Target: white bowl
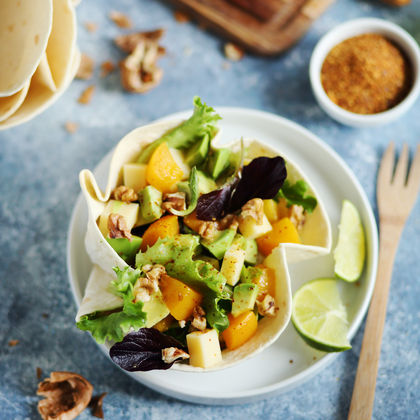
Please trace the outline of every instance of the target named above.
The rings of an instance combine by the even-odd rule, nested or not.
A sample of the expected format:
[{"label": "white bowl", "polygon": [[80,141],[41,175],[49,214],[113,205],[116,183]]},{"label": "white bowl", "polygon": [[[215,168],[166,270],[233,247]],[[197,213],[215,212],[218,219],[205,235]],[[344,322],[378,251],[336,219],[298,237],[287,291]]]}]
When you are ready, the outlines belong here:
[{"label": "white bowl", "polygon": [[[371,127],[388,123],[398,118],[410,108],[418,97],[420,90],[420,50],[418,44],[404,29],[393,23],[384,20],[373,18],[363,18],[349,21],[337,26],[324,35],[318,43],[313,51],[310,63],[309,73],[312,89],[317,100],[321,108],[332,118],[343,124],[358,127]],[[412,86],[407,96],[396,106],[386,111],[380,113],[367,115],[350,112],[335,104],[327,95],[322,85],[320,76],[323,63],[327,55],[334,46],[347,39],[364,33],[374,33],[382,35],[396,44],[406,55],[412,67]]]}]

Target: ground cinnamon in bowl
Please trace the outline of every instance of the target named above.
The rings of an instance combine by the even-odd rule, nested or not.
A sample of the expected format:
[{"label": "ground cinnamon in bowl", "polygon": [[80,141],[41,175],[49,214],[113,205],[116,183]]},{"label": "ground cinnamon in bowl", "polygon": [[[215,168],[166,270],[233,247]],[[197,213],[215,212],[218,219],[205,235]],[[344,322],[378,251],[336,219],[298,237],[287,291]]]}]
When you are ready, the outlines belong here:
[{"label": "ground cinnamon in bowl", "polygon": [[324,61],[321,72],[321,80],[323,88],[330,99],[339,106],[351,112],[362,114],[376,114],[387,110],[397,105],[408,95],[412,82],[412,70],[409,62],[402,51],[393,42],[378,34],[369,33],[350,38],[340,43],[331,49]]}]

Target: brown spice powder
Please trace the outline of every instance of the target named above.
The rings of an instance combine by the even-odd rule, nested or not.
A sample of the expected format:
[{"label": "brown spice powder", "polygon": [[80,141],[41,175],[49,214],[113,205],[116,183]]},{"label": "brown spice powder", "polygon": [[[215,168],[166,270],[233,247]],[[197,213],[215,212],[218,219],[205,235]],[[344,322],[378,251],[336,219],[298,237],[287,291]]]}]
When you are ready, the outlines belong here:
[{"label": "brown spice powder", "polygon": [[324,90],[332,101],[348,111],[360,114],[374,114],[390,109],[402,101],[409,91],[411,84],[411,67],[407,59],[398,47],[382,36],[377,34],[363,34],[346,40],[335,46],[328,54],[323,64],[321,72],[321,80]]}]

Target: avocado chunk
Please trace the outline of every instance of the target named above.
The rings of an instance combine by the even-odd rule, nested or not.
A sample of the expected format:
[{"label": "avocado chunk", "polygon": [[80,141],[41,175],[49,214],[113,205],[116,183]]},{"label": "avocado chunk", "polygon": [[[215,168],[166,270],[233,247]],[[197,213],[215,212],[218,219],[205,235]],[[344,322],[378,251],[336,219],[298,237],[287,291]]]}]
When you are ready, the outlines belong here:
[{"label": "avocado chunk", "polygon": [[[206,175],[203,171],[197,170],[198,188],[200,194],[206,194],[217,189],[217,186],[214,180]],[[178,191],[183,192],[189,197],[190,191],[189,182],[183,181],[177,184]]]},{"label": "avocado chunk", "polygon": [[241,273],[240,278],[240,282],[243,283],[253,283],[263,274],[263,270],[259,268],[251,266],[247,267],[243,267]]},{"label": "avocado chunk", "polygon": [[197,141],[188,151],[185,158],[186,163],[191,166],[196,166],[202,163],[206,158],[209,150],[210,144],[210,137],[206,134],[202,139]]},{"label": "avocado chunk", "polygon": [[235,318],[244,312],[249,310],[253,310],[256,300],[258,293],[258,286],[254,284],[245,283],[241,283],[234,287],[233,295],[232,314]]},{"label": "avocado chunk", "polygon": [[206,175],[205,173],[199,170],[197,172],[199,193],[200,192],[202,194],[206,194],[217,189],[217,186],[214,180]]},{"label": "avocado chunk", "polygon": [[220,148],[222,149],[217,149],[213,151],[209,158],[208,162],[208,166],[207,168],[210,175],[213,179],[217,179],[223,171],[229,167],[230,163],[230,157],[231,151],[226,148]]},{"label": "avocado chunk", "polygon": [[139,250],[142,242],[142,238],[134,235],[132,235],[131,241],[126,238],[106,238],[107,241],[116,252],[125,262],[130,263],[134,261],[135,256]]},{"label": "avocado chunk", "polygon": [[162,294],[160,290],[152,293],[150,300],[146,302],[144,302],[142,310],[147,314],[146,327],[149,328],[153,326],[157,323],[163,319],[169,314],[169,310],[164,301]]},{"label": "avocado chunk", "polygon": [[247,264],[254,265],[257,263],[258,249],[255,239],[245,238],[244,237],[245,245],[245,253],[246,251],[245,258],[245,263]]},{"label": "avocado chunk", "polygon": [[204,239],[200,243],[212,254],[219,260],[222,259],[226,251],[231,245],[236,233],[233,229],[226,229],[221,232],[215,240],[211,241]]},{"label": "avocado chunk", "polygon": [[151,185],[149,185],[139,192],[139,196],[140,208],[141,215],[144,220],[149,223],[160,218],[163,212],[161,207],[162,205],[162,193]]}]

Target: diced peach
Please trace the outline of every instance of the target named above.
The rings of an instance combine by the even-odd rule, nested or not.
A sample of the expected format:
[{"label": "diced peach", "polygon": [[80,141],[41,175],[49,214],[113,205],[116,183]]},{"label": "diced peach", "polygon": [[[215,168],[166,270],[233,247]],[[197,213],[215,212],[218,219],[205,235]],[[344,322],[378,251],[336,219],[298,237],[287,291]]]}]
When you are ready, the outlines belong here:
[{"label": "diced peach", "polygon": [[161,143],[153,153],[147,166],[146,173],[146,179],[148,183],[163,193],[173,192],[177,184],[183,177],[184,173],[183,171],[176,162],[169,149],[166,143]]},{"label": "diced peach", "polygon": [[275,273],[273,269],[260,264],[255,267],[261,269],[261,275],[253,279],[253,283],[258,285],[258,293],[257,300],[262,301],[267,293],[268,294],[273,297],[275,297],[275,290],[276,280]]},{"label": "diced peach", "polygon": [[156,221],[150,225],[144,233],[142,238],[141,251],[146,251],[148,247],[149,247],[155,244],[159,238],[173,237],[179,234],[179,230],[178,217],[174,215],[169,215],[161,218]]},{"label": "diced peach", "polygon": [[257,316],[255,315],[253,311],[248,311],[241,314],[237,317],[235,317],[231,314],[228,315],[229,321],[229,327],[222,332],[222,336],[225,342],[228,349],[233,350],[241,346],[253,336],[257,330],[258,324]]},{"label": "diced peach", "polygon": [[260,237],[256,239],[259,251],[259,252],[265,256],[269,255],[275,247],[276,247],[281,243],[301,243],[297,230],[295,226],[288,217],[286,217],[272,224],[272,230]]},{"label": "diced peach", "polygon": [[172,316],[177,320],[185,320],[192,316],[193,310],[196,306],[201,304],[202,299],[202,295],[191,288],[179,280],[164,274],[161,278],[159,286],[163,296],[163,298]]},{"label": "diced peach", "polygon": [[184,217],[183,220],[184,224],[192,230],[198,233],[200,229],[200,225],[201,227],[203,223],[203,221],[198,219],[196,213],[196,211],[195,211],[190,214]]}]

